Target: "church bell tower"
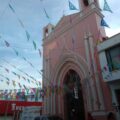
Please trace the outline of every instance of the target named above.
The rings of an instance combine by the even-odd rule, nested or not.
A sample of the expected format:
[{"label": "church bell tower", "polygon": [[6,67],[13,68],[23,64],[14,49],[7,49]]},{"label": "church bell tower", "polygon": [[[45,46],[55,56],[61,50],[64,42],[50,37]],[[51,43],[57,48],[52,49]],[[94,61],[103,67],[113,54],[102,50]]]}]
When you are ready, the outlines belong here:
[{"label": "church bell tower", "polygon": [[79,4],[80,8],[81,11],[87,8],[90,4],[94,3],[98,8],[99,6],[99,1],[97,0],[79,0]]}]

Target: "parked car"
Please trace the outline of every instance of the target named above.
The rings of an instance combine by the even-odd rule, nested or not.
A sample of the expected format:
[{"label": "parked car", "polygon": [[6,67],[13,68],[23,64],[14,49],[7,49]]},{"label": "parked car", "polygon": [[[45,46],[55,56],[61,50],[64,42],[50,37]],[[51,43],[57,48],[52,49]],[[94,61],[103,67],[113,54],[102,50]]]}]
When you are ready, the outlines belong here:
[{"label": "parked car", "polygon": [[44,115],[46,116],[41,115],[43,116],[34,117],[36,118],[33,120],[64,120],[60,117],[55,115],[48,116]]}]

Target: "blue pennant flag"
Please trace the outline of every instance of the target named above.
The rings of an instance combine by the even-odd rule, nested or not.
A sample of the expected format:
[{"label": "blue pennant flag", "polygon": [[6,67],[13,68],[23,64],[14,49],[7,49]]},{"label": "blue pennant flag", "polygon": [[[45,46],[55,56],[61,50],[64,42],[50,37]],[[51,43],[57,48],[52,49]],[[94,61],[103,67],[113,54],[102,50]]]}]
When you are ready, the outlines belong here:
[{"label": "blue pennant flag", "polygon": [[28,88],[24,85],[22,86],[26,89]]},{"label": "blue pennant flag", "polygon": [[44,7],[44,10],[45,14],[48,19],[50,18],[45,9]]},{"label": "blue pennant flag", "polygon": [[6,47],[9,47],[10,46],[9,42],[5,41],[4,40]]},{"label": "blue pennant flag", "polygon": [[27,61],[25,57],[23,57],[22,56],[23,60]]},{"label": "blue pennant flag", "polygon": [[37,49],[37,45],[36,45],[35,41],[33,41],[33,45],[35,50]]},{"label": "blue pennant flag", "polygon": [[104,11],[108,11],[112,13],[113,13],[108,4],[106,0],[104,0],[104,5],[103,9]]},{"label": "blue pennant flag", "polygon": [[4,80],[0,80],[2,83],[3,81]]},{"label": "blue pennant flag", "polygon": [[30,66],[34,68],[33,64],[31,62],[27,61],[30,65]]},{"label": "blue pennant flag", "polygon": [[12,6],[13,5],[9,4],[9,7],[14,14],[15,12],[15,11]]},{"label": "blue pennant flag", "polygon": [[31,82],[29,81],[31,80],[27,79],[29,83]]},{"label": "blue pennant flag", "polygon": [[17,74],[15,72],[11,72],[15,75]]},{"label": "blue pennant flag", "polygon": [[72,10],[77,10],[77,9],[69,0],[69,9]]},{"label": "blue pennant flag", "polygon": [[8,77],[4,77],[8,80],[9,82],[9,78]]},{"label": "blue pennant flag", "polygon": [[28,31],[24,31],[26,32],[27,39],[29,42],[30,37],[30,33],[29,35]]},{"label": "blue pennant flag", "polygon": [[110,28],[108,24],[107,24],[103,18],[101,20],[101,26],[107,27]]},{"label": "blue pennant flag", "polygon": [[[18,18],[19,24],[20,22],[21,27],[25,28],[25,27],[22,21]],[[26,34],[28,34],[27,32]]]},{"label": "blue pennant flag", "polygon": [[17,50],[13,49],[16,55],[18,56],[19,54]]}]

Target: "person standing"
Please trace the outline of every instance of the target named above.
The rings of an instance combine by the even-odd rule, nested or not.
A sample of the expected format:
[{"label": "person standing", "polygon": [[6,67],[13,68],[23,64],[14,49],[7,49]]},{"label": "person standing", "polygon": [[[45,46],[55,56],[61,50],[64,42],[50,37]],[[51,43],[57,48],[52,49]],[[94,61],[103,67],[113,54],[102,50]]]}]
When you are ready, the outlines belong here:
[{"label": "person standing", "polygon": [[88,120],[95,120],[91,114],[92,113],[88,112]]},{"label": "person standing", "polygon": [[117,120],[115,114],[113,112],[109,112],[107,116],[107,120]]}]

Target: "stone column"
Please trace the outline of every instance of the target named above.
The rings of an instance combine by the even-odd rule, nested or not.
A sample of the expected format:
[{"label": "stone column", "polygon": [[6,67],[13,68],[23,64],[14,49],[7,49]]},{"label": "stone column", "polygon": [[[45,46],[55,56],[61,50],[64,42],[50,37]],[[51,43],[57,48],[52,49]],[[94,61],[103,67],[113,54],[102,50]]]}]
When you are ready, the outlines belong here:
[{"label": "stone column", "polygon": [[104,103],[102,91],[100,84],[100,80],[98,74],[99,73],[97,69],[97,62],[96,64],[94,53],[95,53],[94,48],[96,46],[94,46],[92,34],[89,32],[88,36],[89,40],[90,50],[92,61],[91,61],[93,65],[94,72],[95,78],[95,82],[97,90],[98,96],[98,98],[99,102],[98,100],[99,103],[97,104],[101,103],[100,104],[100,108],[99,108],[99,104],[98,106],[99,110],[100,109],[103,110],[104,108]]}]

